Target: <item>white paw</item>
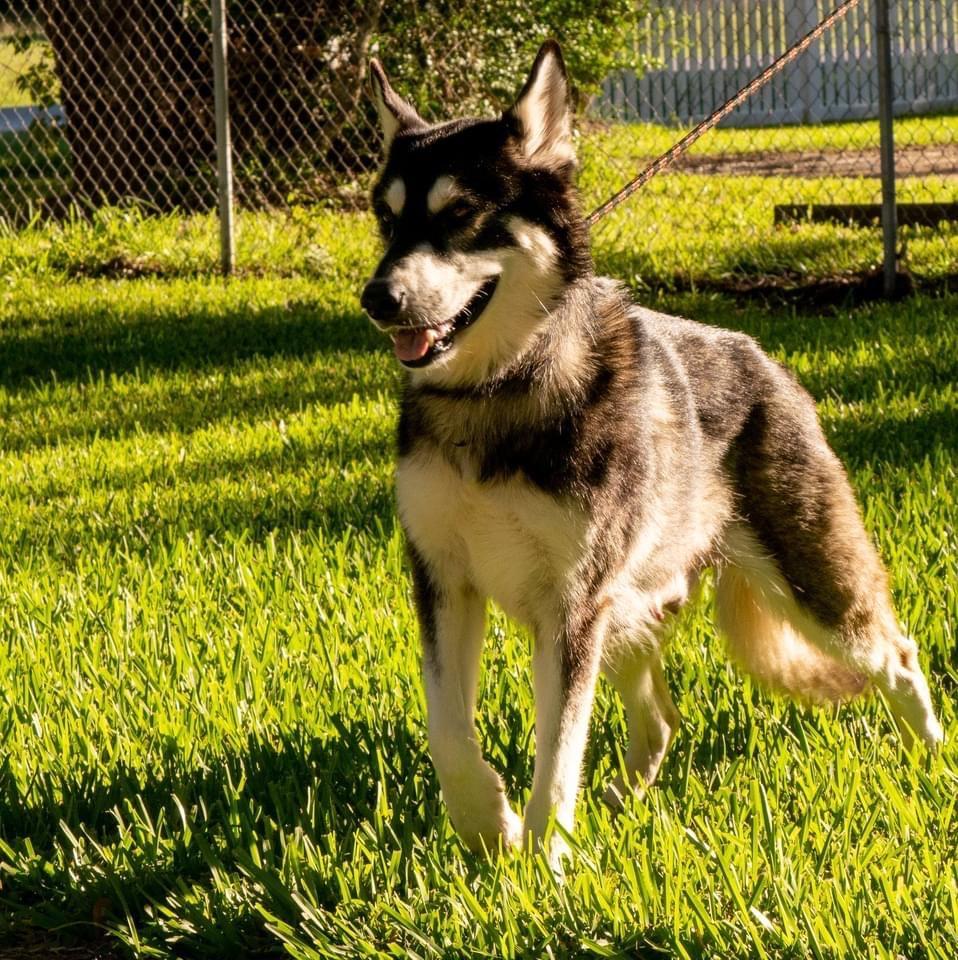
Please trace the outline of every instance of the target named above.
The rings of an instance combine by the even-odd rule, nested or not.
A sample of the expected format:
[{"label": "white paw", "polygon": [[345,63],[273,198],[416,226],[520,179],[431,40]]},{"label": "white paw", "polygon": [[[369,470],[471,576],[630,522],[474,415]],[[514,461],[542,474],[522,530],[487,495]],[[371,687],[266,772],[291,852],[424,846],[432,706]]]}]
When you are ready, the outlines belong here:
[{"label": "white paw", "polygon": [[541,805],[535,803],[533,798],[526,810],[523,828],[523,840],[524,848],[533,850],[543,854],[554,874],[560,878],[564,875],[564,864],[572,858],[572,851],[568,838],[572,830],[572,816],[567,817],[568,826],[563,830],[551,816],[545,816]]},{"label": "white paw", "polygon": [[450,816],[459,836],[469,850],[476,853],[496,851],[501,843],[503,849],[508,849],[520,845],[522,841],[522,821],[502,797],[498,804],[482,809],[474,807],[467,812],[450,810]]},{"label": "white paw", "polygon": [[548,848],[545,852],[549,865],[554,875],[560,879],[564,876],[566,864],[572,860],[572,851],[565,837],[556,832],[548,843]]},{"label": "white paw", "polygon": [[931,751],[937,750],[942,744],[944,737],[943,729],[926,697],[916,698],[901,698],[898,702],[890,697],[893,711],[903,745],[910,751],[916,739]]},{"label": "white paw", "polygon": [[627,788],[621,775],[617,775],[613,781],[608,785],[603,795],[603,801],[613,812],[617,813],[621,812],[624,808],[627,792]]},{"label": "white paw", "polygon": [[928,714],[925,719],[924,728],[919,734],[927,747],[932,750],[936,750],[942,745],[944,738],[944,732],[940,723],[934,714]]},{"label": "white paw", "polygon": [[505,806],[504,815],[501,822],[501,835],[503,839],[503,845],[510,848],[517,847],[521,845],[523,838],[523,825],[521,817],[508,806]]},{"label": "white paw", "polygon": [[646,788],[638,783],[631,785],[627,784],[621,774],[618,774],[606,789],[603,795],[603,802],[615,813],[621,813],[630,797],[640,799],[646,795]]}]

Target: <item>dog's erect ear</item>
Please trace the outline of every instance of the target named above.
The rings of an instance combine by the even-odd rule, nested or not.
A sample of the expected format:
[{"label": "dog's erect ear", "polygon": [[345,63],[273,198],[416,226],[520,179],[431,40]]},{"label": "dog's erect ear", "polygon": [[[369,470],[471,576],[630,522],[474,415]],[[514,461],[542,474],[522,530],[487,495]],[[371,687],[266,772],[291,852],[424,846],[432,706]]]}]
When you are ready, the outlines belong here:
[{"label": "dog's erect ear", "polygon": [[370,78],[374,101],[376,106],[383,134],[384,150],[388,150],[396,134],[401,130],[426,125],[414,108],[399,96],[391,86],[380,62],[373,58],[370,62]]},{"label": "dog's erect ear", "polygon": [[567,74],[559,44],[554,40],[548,40],[540,48],[529,75],[515,103],[505,114],[505,118],[517,124],[522,152],[530,163],[549,168],[557,168],[575,161],[571,130],[571,115]]}]

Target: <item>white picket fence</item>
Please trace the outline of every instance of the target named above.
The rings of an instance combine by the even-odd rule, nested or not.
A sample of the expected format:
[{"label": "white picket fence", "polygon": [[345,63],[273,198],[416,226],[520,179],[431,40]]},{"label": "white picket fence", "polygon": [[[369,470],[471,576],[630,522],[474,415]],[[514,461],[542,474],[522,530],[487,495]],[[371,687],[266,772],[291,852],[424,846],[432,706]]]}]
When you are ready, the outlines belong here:
[{"label": "white picket fence", "polygon": [[[594,109],[608,119],[687,124],[703,119],[836,6],[836,0],[678,0],[662,4],[664,15],[651,19],[637,44],[638,52],[656,65],[637,78],[632,71],[622,71],[606,79]],[[868,118],[877,116],[878,96],[873,3],[864,0],[781,74],[723,121],[728,125],[750,126]],[[958,109],[958,0],[891,0],[892,54],[894,65],[895,111],[899,115]]]}]

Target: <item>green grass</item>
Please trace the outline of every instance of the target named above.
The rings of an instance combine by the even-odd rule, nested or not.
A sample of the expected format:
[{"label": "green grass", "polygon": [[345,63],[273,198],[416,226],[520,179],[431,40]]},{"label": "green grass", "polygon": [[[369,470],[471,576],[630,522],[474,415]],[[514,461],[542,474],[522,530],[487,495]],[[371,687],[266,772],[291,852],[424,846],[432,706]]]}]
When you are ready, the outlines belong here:
[{"label": "green grass", "polygon": [[[797,284],[826,277],[857,276],[881,265],[881,230],[821,224],[774,226],[771,213],[776,202],[798,202],[838,192],[847,199],[869,199],[872,187],[861,182],[682,175],[662,175],[595,227],[595,254],[602,268],[641,287],[687,287],[731,280],[750,284],[778,278]],[[0,271],[15,276],[54,275],[60,278],[138,276],[182,278],[214,271],[218,263],[218,227],[212,216],[146,218],[134,210],[122,212],[105,210],[94,218],[36,224],[29,230],[4,229],[0,220]],[[241,274],[260,275],[358,277],[375,254],[373,220],[363,213],[334,213],[298,208],[289,215],[245,212],[238,217],[237,262]],[[920,279],[936,282],[953,276],[958,268],[958,224],[944,224],[935,229],[915,228],[902,231],[907,267]],[[585,164],[581,176],[585,208],[591,208],[621,184],[621,177],[609,166],[598,162]],[[913,195],[906,180],[899,194],[903,199]]]},{"label": "green grass", "polygon": [[[773,177],[663,173],[596,226],[593,239],[602,266],[640,286],[686,287],[723,280],[753,281],[783,275],[792,282],[861,274],[881,263],[880,230],[805,224],[777,228],[772,220],[776,204],[879,203],[881,196],[877,177]],[[217,229],[211,218],[156,218],[148,222],[133,213],[122,216],[107,212],[92,225],[77,221],[12,233],[7,243],[0,239],[0,263],[15,271],[39,269],[39,264],[67,274],[203,272],[215,266]],[[349,236],[360,236],[363,254],[371,255],[371,224],[364,214],[325,214],[296,209],[291,218],[246,213],[240,221],[238,262],[241,269],[322,272],[323,238],[350,223]],[[653,125],[619,125],[587,131],[580,140],[580,182],[587,211],[609,197],[650,157],[675,142],[677,131]],[[70,177],[63,141],[42,143],[15,137],[0,138],[0,208],[21,226],[25,200],[59,194]],[[877,135],[875,122],[710,132],[692,150],[731,154],[748,150],[810,149],[868,145]],[[958,225],[946,224],[936,230],[912,229],[903,232],[908,265],[917,276],[935,280],[955,274],[958,257]],[[958,115],[897,120],[897,142],[953,142],[958,134]],[[944,176],[902,177],[897,185],[899,202],[950,202],[958,198],[958,181]]]},{"label": "green grass", "polygon": [[[616,273],[640,285],[689,285],[719,279],[744,279],[786,274],[796,281],[862,273],[882,263],[880,230],[824,225],[774,226],[774,207],[780,204],[881,203],[881,187],[878,177],[839,176],[819,177],[662,173],[597,225],[593,237],[599,253]],[[655,125],[616,125],[588,133],[580,139],[580,182],[587,211],[612,195],[650,160],[676,142],[680,131]],[[729,155],[750,152],[877,148],[877,121],[842,124],[711,131],[693,146],[691,153]],[[953,274],[958,264],[958,226],[947,224],[936,230],[916,229],[903,233],[910,268],[918,275],[932,278]],[[958,138],[958,116],[932,116],[896,120],[896,145],[953,144]],[[897,183],[897,202],[954,202],[958,196],[958,180],[941,175],[900,176]]]},{"label": "green grass", "polygon": [[[882,255],[878,231],[816,225],[790,230],[774,228],[773,215],[776,204],[880,203],[880,182],[876,176],[774,177],[664,173],[598,225],[595,236],[596,247],[615,271],[639,284],[688,286],[701,280],[794,272],[798,279],[856,273],[876,267]],[[42,129],[29,134],[0,136],[0,217],[21,226],[43,202],[67,195],[70,182],[69,152],[63,138]],[[578,144],[585,209],[590,209],[607,199],[647,162],[673,144],[682,132],[660,124],[584,124]],[[878,148],[877,120],[803,126],[713,130],[692,147],[691,153],[735,156],[747,152],[820,151]],[[911,262],[919,274],[938,276],[954,272],[957,260],[955,225],[936,231],[910,231],[906,237]],[[895,142],[900,146],[954,145],[958,139],[958,114],[896,119]],[[944,175],[909,176],[906,165],[898,180],[899,202],[954,202],[958,196],[958,179]],[[263,217],[251,231],[261,248],[247,262],[258,268],[264,259],[277,260],[261,237],[273,229]],[[135,225],[130,243],[138,244],[139,225]],[[151,263],[157,251],[146,248],[143,253]],[[301,259],[301,252],[291,249],[293,259]],[[192,248],[181,255],[192,258]],[[81,260],[96,255],[84,252]]]},{"label": "green grass", "polygon": [[[452,832],[426,755],[415,626],[392,499],[391,461],[398,377],[393,360],[358,310],[356,292],[376,253],[366,219],[297,212],[291,219],[247,214],[240,222],[241,277],[226,283],[215,276],[215,222],[118,213],[0,236],[0,944],[79,943],[141,957],[492,956],[951,957],[958,934],[958,771],[954,634],[958,613],[958,337],[956,296],[808,315],[698,293],[659,297],[656,305],[753,333],[816,393],[829,436],[850,469],[868,525],[891,569],[899,612],[920,643],[949,739],[936,758],[904,756],[881,704],[873,699],[835,711],[801,709],[762,693],[730,670],[712,628],[707,594],[683,614],[669,659],[668,680],[685,721],[658,788],[614,820],[597,801],[625,738],[621,708],[604,687],[596,708],[572,865],[561,887],[538,857],[523,854],[488,863],[465,854]],[[669,236],[618,262],[664,276],[684,268],[703,281],[710,275],[697,258],[750,270],[777,256],[785,268],[860,261],[867,231],[769,232],[780,248],[767,256],[732,229],[710,235],[669,228]],[[532,705],[527,634],[494,615],[483,675],[482,742],[517,800],[527,796],[531,779]],[[946,271],[956,236],[928,234],[916,248],[927,271]]]},{"label": "green grass", "polygon": [[[879,125],[877,120],[870,120],[746,128],[721,126],[711,131],[692,146],[689,153],[701,155],[779,152],[879,149]],[[648,123],[638,124],[609,123],[601,126],[601,134],[607,152],[644,157],[653,157],[665,151],[690,128]],[[896,146],[925,146],[954,144],[958,139],[958,114],[936,114],[923,116],[895,118],[894,127]]]}]

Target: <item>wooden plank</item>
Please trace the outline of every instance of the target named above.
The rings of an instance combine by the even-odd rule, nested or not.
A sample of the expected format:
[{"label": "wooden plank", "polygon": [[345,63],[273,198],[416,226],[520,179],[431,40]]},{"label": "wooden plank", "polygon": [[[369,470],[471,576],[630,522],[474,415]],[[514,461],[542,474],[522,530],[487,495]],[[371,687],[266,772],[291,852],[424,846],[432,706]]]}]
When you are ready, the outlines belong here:
[{"label": "wooden plank", "polygon": [[689,81],[689,70],[690,64],[688,44],[688,37],[690,29],[688,8],[690,0],[682,0],[677,6],[676,50],[673,61],[675,65],[675,111],[677,119],[688,116],[691,107]]},{"label": "wooden plank", "polygon": [[936,85],[939,95],[947,97],[952,96],[958,98],[958,70],[947,68],[948,57],[958,51],[958,46],[955,42],[955,26],[958,21],[958,8],[954,8],[951,12],[939,8],[939,30],[940,54],[938,67],[936,71]]},{"label": "wooden plank", "polygon": [[[774,206],[774,221],[775,225],[808,221],[816,223],[836,223],[846,225],[873,226],[881,223],[881,204],[870,204],[780,204]],[[899,226],[935,226],[947,221],[958,221],[958,202],[946,203],[897,203],[897,218]]]},{"label": "wooden plank", "polygon": [[[776,3],[772,9],[772,28],[771,37],[772,51],[776,57],[786,50],[786,38],[785,19],[787,7],[782,3]],[[785,109],[787,102],[786,75],[781,73],[771,82],[773,92],[772,99],[772,114]]]},{"label": "wooden plank", "polygon": [[688,75],[687,88],[689,101],[688,106],[688,111],[682,119],[687,122],[689,118],[696,115],[700,109],[703,96],[703,86],[701,72],[699,68],[702,60],[701,43],[701,4],[692,0],[688,0],[687,4],[688,44],[687,48],[686,69]]},{"label": "wooden plank", "polygon": [[867,2],[856,9],[855,34],[856,39],[854,51],[858,69],[853,101],[856,105],[865,104],[875,104],[877,113],[878,90],[877,83],[877,66],[875,60],[875,43],[872,2]]},{"label": "wooden plank", "polygon": [[[736,27],[735,6],[734,0],[723,0],[722,43],[725,59],[725,67],[722,78],[723,82],[720,103],[734,95],[739,87],[738,83],[740,59]],[[735,112],[741,116],[748,116],[750,104],[746,103],[737,108]]]},{"label": "wooden plank", "polygon": [[927,58],[926,75],[929,88],[933,91],[937,86],[937,69],[941,56],[941,52],[938,48],[940,41],[937,31],[937,6],[932,4],[929,0],[919,0],[922,4],[925,27],[925,34],[928,46],[925,52]]},{"label": "wooden plank", "polygon": [[943,72],[945,47],[944,22],[946,14],[943,8],[930,0],[925,0],[925,8],[928,21],[928,30],[931,42],[930,51],[934,60],[931,72],[931,83],[934,88],[934,96],[944,92],[943,88],[947,82]]},{"label": "wooden plank", "polygon": [[902,55],[906,50],[906,37],[909,48],[915,35],[915,29],[912,16],[913,7],[909,0],[902,2],[889,4],[889,16],[893,59],[899,67],[900,82],[894,88],[895,99],[902,99],[908,102],[916,101],[914,65],[906,63]]},{"label": "wooden plank", "polygon": [[[942,31],[944,48],[949,54],[958,53],[958,13],[958,6],[952,4],[950,16],[946,13],[943,18],[944,30]],[[947,73],[945,85],[949,95],[958,98],[958,71],[953,68]]]},{"label": "wooden plank", "polygon": [[665,53],[667,69],[663,71],[662,94],[662,112],[665,119],[668,123],[673,123],[677,115],[675,74],[676,62],[675,37],[676,33],[676,12],[674,6],[671,5],[664,10],[667,17],[663,34],[663,48]]},{"label": "wooden plank", "polygon": [[[774,0],[768,3],[746,4],[746,9],[751,11],[750,28],[753,39],[755,54],[755,70],[763,68],[772,58],[769,54],[768,29],[768,19]],[[755,98],[757,113],[762,116],[766,115],[772,111],[772,91],[771,84],[767,84],[759,92]]]},{"label": "wooden plank", "polygon": [[639,86],[634,71],[629,70],[622,76],[621,100],[620,102],[623,118],[641,118],[641,105],[639,101]]}]

